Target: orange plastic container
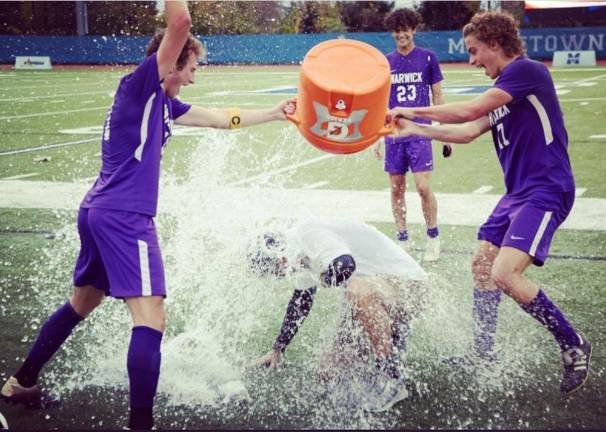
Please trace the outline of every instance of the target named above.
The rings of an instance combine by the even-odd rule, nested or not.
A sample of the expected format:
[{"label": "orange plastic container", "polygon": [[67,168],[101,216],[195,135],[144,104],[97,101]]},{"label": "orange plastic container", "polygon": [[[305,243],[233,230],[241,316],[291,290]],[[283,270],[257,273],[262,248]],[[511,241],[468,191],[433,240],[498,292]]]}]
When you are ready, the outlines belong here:
[{"label": "orange plastic container", "polygon": [[343,39],[336,39],[317,44],[306,54],[301,68],[296,113],[287,117],[298,127],[300,133],[314,146],[326,152],[341,154],[355,153],[369,147],[382,136],[392,132],[392,127],[385,125],[390,89],[390,68],[386,57],[377,49],[363,42]]}]

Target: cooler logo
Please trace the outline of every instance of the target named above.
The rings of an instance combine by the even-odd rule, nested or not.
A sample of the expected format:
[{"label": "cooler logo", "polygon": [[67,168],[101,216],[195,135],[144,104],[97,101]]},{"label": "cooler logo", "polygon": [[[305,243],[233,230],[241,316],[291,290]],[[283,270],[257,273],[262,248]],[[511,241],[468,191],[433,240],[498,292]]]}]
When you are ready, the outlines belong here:
[{"label": "cooler logo", "polygon": [[362,110],[354,111],[346,118],[331,116],[328,109],[324,106],[314,101],[313,104],[317,119],[316,123],[309,130],[317,136],[338,142],[354,142],[362,138],[360,131],[360,124],[367,114],[368,110]]}]

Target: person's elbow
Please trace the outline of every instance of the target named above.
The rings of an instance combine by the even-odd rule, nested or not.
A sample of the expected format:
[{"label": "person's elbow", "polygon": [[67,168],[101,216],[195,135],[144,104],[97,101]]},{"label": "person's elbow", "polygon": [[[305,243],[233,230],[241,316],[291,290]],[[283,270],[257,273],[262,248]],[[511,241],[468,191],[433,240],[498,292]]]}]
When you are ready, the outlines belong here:
[{"label": "person's elbow", "polygon": [[184,33],[188,34],[192,24],[192,20],[189,13],[186,9],[185,11],[181,11],[175,16],[171,17],[171,20],[167,23],[169,28],[175,32]]}]

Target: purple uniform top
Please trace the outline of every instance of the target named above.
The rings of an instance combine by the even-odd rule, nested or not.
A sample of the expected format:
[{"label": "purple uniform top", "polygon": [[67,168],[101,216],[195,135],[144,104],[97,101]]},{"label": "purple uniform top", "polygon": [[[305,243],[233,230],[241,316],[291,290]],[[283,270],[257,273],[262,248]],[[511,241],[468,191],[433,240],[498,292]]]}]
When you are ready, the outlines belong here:
[{"label": "purple uniform top", "polygon": [[546,66],[539,62],[520,56],[502,70],[494,86],[512,95],[513,101],[489,113],[490,124],[497,154],[503,170],[507,196],[524,197],[535,191],[573,191],[575,187],[572,171],[567,150],[568,140],[562,113],[551,76]]},{"label": "purple uniform top", "polygon": [[188,111],[190,106],[167,96],[162,89],[158,71],[157,56],[153,54],[147,58],[131,73],[122,78],[115,94],[114,101],[107,115],[104,127],[102,141],[102,165],[99,176],[81,204],[85,208],[105,208],[139,213],[154,216],[157,209],[161,155],[170,136],[174,120]]},{"label": "purple uniform top", "polygon": [[[436,55],[432,51],[419,47],[415,47],[409,54],[405,56],[396,51],[387,54],[387,59],[390,65],[391,75],[391,89],[389,103],[389,108],[400,107],[423,107],[430,106],[430,95],[431,85],[440,82],[443,78]],[[398,137],[398,142],[419,139],[415,137],[409,137],[404,139]],[[423,123],[431,123],[431,121],[418,118],[414,122]]]}]

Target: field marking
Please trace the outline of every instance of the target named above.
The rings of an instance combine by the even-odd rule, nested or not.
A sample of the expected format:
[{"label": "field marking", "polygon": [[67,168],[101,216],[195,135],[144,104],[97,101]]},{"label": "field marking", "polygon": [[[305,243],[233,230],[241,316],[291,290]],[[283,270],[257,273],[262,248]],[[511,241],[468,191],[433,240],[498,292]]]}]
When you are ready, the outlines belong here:
[{"label": "field marking", "polygon": [[473,191],[472,190],[472,194],[484,194],[492,190],[493,188],[493,186],[484,185]]},{"label": "field marking", "polygon": [[606,139],[606,134],[599,134],[595,135],[592,135],[588,138],[593,139]]},{"label": "field marking", "polygon": [[315,183],[304,185],[303,188],[304,189],[317,189],[323,186],[324,186],[328,185],[328,181],[320,181]]},{"label": "field marking", "polygon": [[49,95],[39,96],[26,96],[14,98],[10,98],[0,99],[0,102],[9,102],[25,100],[29,100],[44,99],[60,97],[75,96],[93,94],[100,94],[104,93],[107,94],[107,91],[92,91],[90,92],[68,93],[61,93]]},{"label": "field marking", "polygon": [[575,191],[575,197],[579,197],[583,195],[587,190],[587,188],[576,188]]},{"label": "field marking", "polygon": [[271,177],[271,176],[285,172],[292,171],[304,166],[312,164],[331,158],[335,156],[334,154],[327,154],[311,159],[301,162],[283,167],[279,169],[265,172],[251,177],[228,183],[227,186],[232,187],[239,186],[244,184],[249,183],[258,179],[267,178]]},{"label": "field marking", "polygon": [[26,118],[39,117],[45,116],[66,114],[70,113],[90,111],[103,109],[106,110],[110,107],[107,106],[100,107],[96,107],[79,109],[74,110],[56,111],[52,112],[38,113],[22,115],[8,116],[0,117],[0,120],[9,120]]},{"label": "field marking", "polygon": [[595,101],[601,101],[606,100],[606,97],[591,97],[587,98],[580,98],[564,99],[560,99],[560,102],[576,102]]},{"label": "field marking", "polygon": [[29,174],[24,174],[16,175],[8,177],[3,178],[0,180],[15,180],[33,177],[39,175],[39,173],[27,173]]},{"label": "field marking", "polygon": [[89,139],[62,143],[58,143],[54,144],[22,149],[2,152],[0,152],[0,156],[4,156],[25,153],[33,152],[43,150],[68,146],[86,143],[100,140],[97,136],[96,138]]},{"label": "field marking", "polygon": [[[353,219],[368,222],[394,223],[388,192],[373,190],[340,190],[264,188],[252,188],[223,186],[214,190],[203,199],[212,204],[215,214],[255,214],[261,217],[297,218],[306,215],[333,217],[346,215]],[[0,194],[3,208],[77,209],[84,195],[92,184],[78,183],[17,180],[8,181],[0,180]],[[440,206],[441,225],[480,226],[495,207],[502,195],[488,194],[435,193]],[[568,219],[562,224],[562,229],[606,231],[606,199],[590,198],[577,198]],[[193,200],[188,185],[162,184],[159,209],[161,214],[180,214]],[[414,191],[406,194],[409,223],[424,223],[419,195]]]}]

